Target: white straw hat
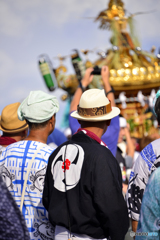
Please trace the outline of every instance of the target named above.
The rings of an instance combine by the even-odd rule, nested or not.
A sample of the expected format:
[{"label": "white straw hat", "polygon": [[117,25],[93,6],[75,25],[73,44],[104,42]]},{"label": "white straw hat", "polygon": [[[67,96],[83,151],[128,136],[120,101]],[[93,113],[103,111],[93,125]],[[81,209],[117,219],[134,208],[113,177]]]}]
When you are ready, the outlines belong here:
[{"label": "white straw hat", "polygon": [[97,89],[92,89],[85,91],[82,95],[78,106],[77,107],[77,111],[72,112],[71,115],[72,117],[77,119],[79,120],[95,122],[100,121],[108,120],[113,118],[119,115],[120,113],[120,109],[116,107],[111,107],[111,104],[107,97],[106,97],[104,89],[103,90]]}]

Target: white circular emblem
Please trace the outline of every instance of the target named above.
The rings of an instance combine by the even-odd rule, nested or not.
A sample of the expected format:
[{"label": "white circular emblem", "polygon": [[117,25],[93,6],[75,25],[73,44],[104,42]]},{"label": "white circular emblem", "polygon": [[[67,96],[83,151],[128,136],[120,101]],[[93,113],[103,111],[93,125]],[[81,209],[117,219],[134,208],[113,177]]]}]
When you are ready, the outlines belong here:
[{"label": "white circular emblem", "polygon": [[[64,192],[73,188],[77,185],[80,179],[81,171],[84,159],[84,152],[81,146],[80,146],[76,144],[70,144],[62,147],[54,159],[51,166],[51,172],[53,176],[54,183],[54,187],[58,190]],[[66,190],[65,187],[65,182],[66,184]]]}]

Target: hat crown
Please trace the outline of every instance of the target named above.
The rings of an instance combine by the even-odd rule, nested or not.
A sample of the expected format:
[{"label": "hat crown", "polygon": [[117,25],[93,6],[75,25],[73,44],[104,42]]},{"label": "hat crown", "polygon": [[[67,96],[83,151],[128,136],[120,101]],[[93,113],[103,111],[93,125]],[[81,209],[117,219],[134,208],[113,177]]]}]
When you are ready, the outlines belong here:
[{"label": "hat crown", "polygon": [[28,97],[24,99],[18,109],[18,117],[20,120],[24,120],[25,118],[28,122],[37,123],[41,123],[49,120],[53,115],[59,111],[59,105],[58,101],[56,97],[52,95],[39,90],[35,91],[31,91]]},{"label": "hat crown", "polygon": [[1,119],[1,123],[0,130],[3,130],[1,131],[11,133],[18,132],[24,130],[28,128],[26,121],[19,121],[17,111],[20,104],[19,102],[16,103],[10,104],[3,108],[5,109],[2,110]]},{"label": "hat crown", "polygon": [[105,94],[104,90],[96,89],[91,89],[86,91],[85,91],[81,97],[79,104],[80,107],[83,108],[95,108],[107,105],[109,104],[109,101]]},{"label": "hat crown", "polygon": [[104,121],[109,120],[115,117],[120,114],[120,109],[111,105],[111,103],[106,96],[104,89],[100,90],[101,89],[91,89],[86,91],[82,94],[79,104],[77,107],[77,111],[75,111],[71,113],[71,116],[79,120],[95,122],[100,121]]}]

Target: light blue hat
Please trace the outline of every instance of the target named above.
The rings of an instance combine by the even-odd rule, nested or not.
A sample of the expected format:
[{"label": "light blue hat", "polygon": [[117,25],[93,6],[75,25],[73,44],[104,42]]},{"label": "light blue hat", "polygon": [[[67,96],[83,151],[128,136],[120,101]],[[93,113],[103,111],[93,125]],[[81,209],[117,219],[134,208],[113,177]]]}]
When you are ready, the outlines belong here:
[{"label": "light blue hat", "polygon": [[40,123],[44,122],[50,119],[53,115],[59,111],[59,105],[58,101],[56,97],[39,90],[37,91],[31,91],[29,95],[20,105],[17,112],[19,120],[23,121],[25,119],[29,121],[29,122]]}]

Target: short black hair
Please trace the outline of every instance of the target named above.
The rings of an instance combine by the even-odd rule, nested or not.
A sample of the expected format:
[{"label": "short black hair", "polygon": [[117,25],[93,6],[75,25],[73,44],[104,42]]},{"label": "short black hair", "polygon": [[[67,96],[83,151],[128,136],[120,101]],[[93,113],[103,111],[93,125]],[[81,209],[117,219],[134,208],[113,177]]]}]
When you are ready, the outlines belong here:
[{"label": "short black hair", "polygon": [[30,131],[32,129],[33,130],[40,129],[46,127],[47,124],[49,120],[46,121],[41,123],[35,123],[29,122],[27,119],[26,121],[29,126]]},{"label": "short black hair", "polygon": [[[29,129],[36,130],[36,129],[40,129],[46,127],[46,126],[51,118],[50,119],[44,122],[40,123],[29,122],[27,119],[25,119],[29,127]],[[56,114],[55,112],[54,117],[56,120]]]}]

